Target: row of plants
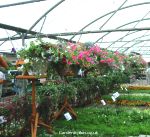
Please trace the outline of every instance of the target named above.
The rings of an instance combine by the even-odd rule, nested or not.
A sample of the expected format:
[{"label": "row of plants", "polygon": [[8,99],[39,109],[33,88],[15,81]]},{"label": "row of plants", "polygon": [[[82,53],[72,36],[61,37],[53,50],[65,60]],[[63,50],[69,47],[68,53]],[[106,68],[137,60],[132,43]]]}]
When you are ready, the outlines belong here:
[{"label": "row of plants", "polygon": [[111,97],[112,95],[112,93],[111,93],[108,95],[103,95],[102,97],[106,102],[108,104],[113,104],[127,106],[150,106],[150,100],[149,95],[150,91],[148,90],[130,90],[127,88],[125,87],[124,89],[121,85],[121,89],[119,90],[118,91],[120,95],[116,100],[117,101],[113,101]]},{"label": "row of plants", "polygon": [[[86,136],[86,137],[90,136],[99,137],[121,137],[134,136],[145,135],[145,136],[150,134],[150,129],[149,131],[150,125],[149,126],[150,118],[149,120],[150,115],[150,111],[147,109],[134,108],[122,107],[112,107],[108,106],[94,105],[96,106],[92,106],[83,108],[76,108],[75,111],[76,111],[78,115],[78,120],[74,120],[66,121],[63,116],[62,119],[53,122],[54,132],[53,137],[57,137],[76,136],[81,137]],[[39,129],[38,132],[38,136],[36,137],[49,137],[49,134],[43,129]]]},{"label": "row of plants", "polygon": [[133,85],[131,86],[132,85],[128,86],[128,89],[131,90],[150,90],[150,86],[146,86],[140,85],[142,86],[137,85]]},{"label": "row of plants", "polygon": [[[141,96],[134,96],[130,95],[120,95],[116,102],[112,102],[111,95],[103,95],[95,105],[90,106],[92,107],[78,108],[74,108],[79,118],[75,121],[66,121],[62,116],[62,119],[57,121],[53,121],[52,125],[53,127],[53,136],[67,136],[68,131],[73,132],[79,136],[84,136],[78,133],[86,133],[90,135],[86,136],[91,136],[90,134],[94,134],[96,136],[132,136],[137,136],[141,134],[148,135],[149,133],[149,124],[148,118],[150,114],[149,110],[142,108],[143,109],[137,108],[125,108],[119,106],[145,106],[149,107],[150,105],[149,101],[149,97]],[[31,98],[28,98],[28,103],[26,102],[25,104],[21,102],[18,105],[17,100],[13,100],[17,103],[16,112],[22,112],[25,116],[20,118],[20,113],[16,114],[14,121],[11,121],[11,124],[7,124],[6,127],[0,127],[6,130],[2,132],[1,131],[1,135],[9,136],[10,137],[21,130],[22,130],[21,126],[25,125],[25,121],[27,122],[29,117],[31,113]],[[43,119],[48,122],[48,118],[51,111],[58,111],[54,108],[55,99],[61,101],[57,95],[54,100],[54,96],[49,98],[49,94],[54,92],[50,92],[50,87],[45,87],[45,85],[43,90],[41,90],[42,87],[38,88],[38,94],[40,98],[44,97],[39,103],[38,110]],[[46,137],[50,135],[40,127],[38,130],[38,137]],[[106,106],[101,106],[100,99],[103,99],[105,100],[107,104]],[[26,133],[30,134],[30,124],[26,125]],[[7,113],[8,117],[13,112],[8,112],[3,110],[3,113]],[[115,104],[116,107],[109,106],[108,104]],[[72,87],[64,87],[70,91]],[[66,94],[64,91],[64,94],[68,95],[73,95],[72,93]],[[52,89],[56,88],[60,88],[55,85]],[[131,127],[127,132],[126,129],[130,126]],[[85,82],[90,81],[88,78]],[[99,89],[100,94],[103,94]],[[62,99],[65,95],[61,96]],[[73,79],[72,82],[76,82]],[[127,91],[130,93],[133,91]],[[82,97],[80,100],[84,100]],[[93,94],[95,93],[97,92],[93,92]],[[43,96],[46,95],[46,97]]]},{"label": "row of plants", "polygon": [[37,74],[43,74],[49,70],[51,68],[58,72],[59,75],[66,75],[70,70],[73,74],[77,72],[80,69],[87,73],[85,75],[89,72],[93,71],[98,75],[102,75],[106,74],[110,71],[115,70],[121,70],[121,71],[131,75],[132,74],[139,74],[141,70],[141,68],[145,67],[146,63],[145,62],[142,58],[141,56],[133,55],[128,55],[122,54],[118,52],[114,52],[106,49],[102,49],[99,45],[94,45],[86,46],[86,44],[78,43],[62,42],[58,44],[53,44],[46,42],[45,42],[41,39],[37,39],[39,40],[33,41],[23,49],[17,52],[21,59],[23,59],[25,63],[23,67],[24,70],[28,71],[37,72]]},{"label": "row of plants", "polygon": [[[108,75],[104,76],[99,76],[95,77],[93,76],[89,76],[85,78],[80,78],[68,77],[69,84],[63,81],[64,82],[51,81],[46,83],[46,84],[39,86],[38,85],[36,89],[37,93],[37,103],[39,104],[37,110],[42,118],[47,124],[47,122],[51,123],[53,119],[54,112],[60,111],[59,110],[63,103],[65,97],[67,96],[68,100],[69,103],[73,106],[79,107],[80,106],[85,106],[95,102],[94,100],[98,97],[99,98],[103,95],[112,92],[115,88],[120,88],[120,84],[118,83],[122,83],[125,74],[122,73],[118,71],[115,73],[109,73]],[[1,132],[2,135],[7,137],[8,136],[10,137],[14,135],[18,132],[19,133],[24,130],[25,130],[29,131],[24,133],[29,133],[30,126],[28,125],[27,127],[28,120],[31,114],[31,99],[30,92],[27,96],[19,98],[14,98],[8,106],[0,109],[0,115],[4,115],[8,122],[1,125],[3,129],[7,130],[7,132]],[[19,125],[22,128],[18,128]]]},{"label": "row of plants", "polygon": [[115,71],[117,72],[106,74],[108,75],[102,76],[96,76],[98,77],[89,76],[85,78],[71,78],[73,77],[68,78],[69,83],[65,83],[63,82],[58,84],[54,81],[55,82],[50,81],[43,85],[38,87],[37,90],[37,94],[39,97],[44,96],[50,96],[51,99],[53,103],[57,106],[61,103],[62,103],[66,95],[71,104],[74,105],[76,104],[78,106],[84,105],[87,103],[93,102],[94,100],[94,98],[99,97],[99,98],[103,95],[109,94],[110,93],[120,88],[120,84],[126,80],[125,74],[121,73],[123,72]]},{"label": "row of plants", "polygon": [[150,94],[150,90],[129,90],[129,93],[132,94],[138,93],[142,94],[143,93]]},{"label": "row of plants", "polygon": [[[127,95],[121,94],[117,100],[119,101],[120,100],[127,100],[131,101],[129,100],[134,101],[132,100],[136,101],[134,100],[139,101],[141,101],[150,102],[150,99],[148,94],[147,96],[143,94],[137,95],[139,94],[135,95],[137,94],[132,95],[134,94],[125,94]],[[111,100],[111,95],[104,95],[103,98],[109,100]]]},{"label": "row of plants", "polygon": [[[67,97],[69,102],[72,106],[84,106],[93,102],[97,98],[101,99],[102,95],[108,94],[120,88],[120,84],[129,81],[130,77],[133,73],[139,71],[141,67],[144,67],[145,63],[140,56],[129,56],[121,54],[117,52],[109,51],[105,49],[100,48],[99,45],[92,45],[87,48],[84,44],[78,43],[75,44],[71,43],[60,43],[56,45],[50,43],[44,42],[42,39],[31,42],[28,46],[17,53],[22,60],[23,58],[25,64],[19,68],[26,72],[32,72],[32,74],[37,75],[45,74],[49,77],[46,79],[51,81],[37,88],[37,100],[39,105],[37,109],[40,115],[46,123],[48,122],[52,122],[52,119],[54,112],[58,111],[63,103],[65,97]],[[29,117],[31,114],[31,96],[21,103],[17,104],[18,106],[14,109],[18,108],[15,118],[16,123],[19,121],[23,121],[23,124],[26,125]],[[58,78],[54,79],[57,81],[53,82],[54,78],[53,75],[56,75],[56,73],[64,79],[66,79],[62,82],[57,82]],[[65,77],[68,73],[74,75],[72,76]],[[7,115],[11,114],[11,111],[7,111]],[[11,136],[11,128],[8,136]],[[80,76],[79,78],[78,74],[81,70]],[[5,126],[8,127],[9,121]],[[12,133],[14,134],[15,129]],[[16,119],[17,115],[18,119]],[[6,135],[4,131],[5,137]],[[30,126],[23,126],[26,127]]]},{"label": "row of plants", "polygon": [[150,106],[150,102],[143,101],[139,100],[131,100],[125,99],[127,100],[119,100],[116,102],[111,101],[113,100],[107,100],[106,103],[109,104],[113,104],[123,106],[142,106],[149,107]]}]

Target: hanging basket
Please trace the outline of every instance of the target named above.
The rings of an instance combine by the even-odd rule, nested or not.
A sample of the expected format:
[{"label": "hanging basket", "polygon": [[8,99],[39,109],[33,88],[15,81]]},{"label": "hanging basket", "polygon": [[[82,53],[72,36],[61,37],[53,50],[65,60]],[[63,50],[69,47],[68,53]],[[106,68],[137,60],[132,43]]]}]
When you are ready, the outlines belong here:
[{"label": "hanging basket", "polygon": [[[48,63],[47,61],[43,60],[37,60],[39,61],[34,61],[32,62],[32,66],[30,71],[32,72],[32,75],[40,76],[43,75],[47,75]],[[29,73],[30,73],[30,72],[29,71]]]},{"label": "hanging basket", "polygon": [[57,72],[59,76],[66,76],[66,75],[68,71],[68,65],[60,61],[58,62],[51,62],[51,65],[53,69]]},{"label": "hanging basket", "polygon": [[102,75],[108,72],[109,69],[110,71],[110,66],[106,63],[102,63],[100,62],[97,66],[97,68],[100,74]]},{"label": "hanging basket", "polygon": [[71,66],[70,64],[70,71],[74,74],[72,75],[77,76],[80,69],[80,65],[76,64],[72,64]]}]

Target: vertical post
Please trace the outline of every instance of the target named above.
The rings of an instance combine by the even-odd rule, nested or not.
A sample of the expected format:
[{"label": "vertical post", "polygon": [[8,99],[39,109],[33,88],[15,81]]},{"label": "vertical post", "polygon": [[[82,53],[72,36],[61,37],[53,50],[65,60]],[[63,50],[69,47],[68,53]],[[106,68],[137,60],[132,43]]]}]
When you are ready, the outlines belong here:
[{"label": "vertical post", "polygon": [[37,129],[36,125],[36,121],[34,120],[38,119],[36,117],[36,104],[35,100],[36,102],[35,91],[35,79],[32,79],[32,111],[31,124],[31,131],[32,137],[36,137],[36,129],[37,131],[36,127]]},{"label": "vertical post", "polygon": [[35,100],[36,102],[35,91],[35,79],[32,79],[32,116],[35,117],[36,113],[36,103]]}]

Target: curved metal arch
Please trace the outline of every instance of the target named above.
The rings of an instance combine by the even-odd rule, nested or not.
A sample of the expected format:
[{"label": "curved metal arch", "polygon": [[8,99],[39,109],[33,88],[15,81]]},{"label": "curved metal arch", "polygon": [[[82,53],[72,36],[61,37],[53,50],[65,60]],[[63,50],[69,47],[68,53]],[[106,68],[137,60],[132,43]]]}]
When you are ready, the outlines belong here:
[{"label": "curved metal arch", "polygon": [[[129,44],[127,43],[134,42],[135,40],[135,43],[145,42],[146,41],[150,41],[150,39],[148,40],[143,41],[145,40],[139,40],[137,39],[145,37],[150,36],[150,34],[146,35],[144,33],[144,35],[131,40],[126,42],[124,45]],[[134,44],[131,46],[132,47],[136,44]],[[136,41],[136,40],[137,40],[138,41]],[[112,48],[113,48],[113,47],[112,46]],[[130,48],[131,47],[129,47],[129,48]],[[116,51],[117,51],[117,50],[116,49]]]},{"label": "curved metal arch", "polygon": [[[129,22],[118,27],[115,29],[119,29],[125,26],[135,23],[140,21],[141,20],[134,20],[136,21]],[[109,32],[107,33],[101,37],[95,42],[93,43],[96,43],[101,39],[106,36],[110,33],[112,32]],[[115,41],[112,43],[113,44],[118,41],[122,39],[124,37],[119,38],[117,41]],[[150,20],[150,18],[146,18],[141,21],[149,20]],[[139,32],[137,31],[133,32],[132,32],[129,34],[127,36],[134,33]],[[108,49],[111,45],[107,47]]]},{"label": "curved metal arch", "polygon": [[[1,43],[0,42],[0,46],[1,46],[6,42],[10,39],[8,39],[6,40]],[[16,34],[11,37],[14,37],[18,35],[19,34]]]},{"label": "curved metal arch", "polygon": [[[146,32],[145,34],[139,37],[132,39],[132,41],[136,40],[140,38],[147,37],[145,36],[150,36],[150,34],[146,35]],[[135,45],[143,42],[145,41],[141,41],[137,42],[129,47],[128,49],[123,52],[123,53],[134,46]],[[128,42],[123,45],[123,46],[127,45],[129,42]],[[117,51],[117,50],[116,49],[116,51]]]},{"label": "curved metal arch", "polygon": [[36,2],[47,1],[45,0],[36,0],[32,1],[34,0],[30,1],[29,0],[27,1],[21,2],[8,4],[2,5],[0,5],[0,8],[7,8],[8,7],[21,5],[28,4]]},{"label": "curved metal arch", "polygon": [[121,9],[123,5],[124,7],[124,4],[129,0],[125,0],[119,7],[116,11],[115,9],[115,13],[114,11],[113,13],[104,23],[99,29],[101,30],[107,23],[117,12],[117,10],[118,12],[120,8]]},{"label": "curved metal arch", "polygon": [[[142,38],[150,35],[146,35],[146,34],[148,31],[143,35],[141,36],[133,39],[130,41],[136,40],[140,38]],[[126,43],[121,46],[121,47],[116,50],[117,51],[121,48],[123,47],[129,43],[131,42],[126,42]],[[129,47],[129,49],[135,45],[133,43],[133,46]],[[137,43],[138,43],[138,42],[137,41]]]},{"label": "curved metal arch", "polygon": [[[122,52],[123,53],[124,53],[130,49],[132,47],[139,44],[143,43],[145,41],[142,41],[135,43],[130,47],[129,47]],[[140,50],[139,49],[139,51],[140,51]]]},{"label": "curved metal arch", "polygon": [[[147,40],[146,43],[145,42],[142,46],[138,46],[140,47],[138,50],[134,50],[134,51],[138,52],[137,51],[141,52],[144,51],[148,51],[144,49],[145,50],[141,50],[142,47],[146,48],[150,48],[150,47],[146,46],[145,46],[148,42]],[[140,43],[139,42],[139,44],[140,44]]]},{"label": "curved metal arch", "polygon": [[[123,5],[129,0],[125,0],[119,7],[118,9],[114,11],[112,15],[105,21],[99,29],[101,30],[107,23],[117,12],[117,11],[123,7],[121,6],[125,6]],[[78,43],[80,41],[82,34],[81,34],[78,40]]]},{"label": "curved metal arch", "polygon": [[[136,23],[137,22],[137,24],[134,25],[134,29],[141,21],[148,20],[148,19],[144,19],[150,13],[150,11],[148,13],[146,13],[146,15],[144,15],[142,19],[139,20],[135,20],[135,21],[129,22],[125,24],[118,27],[116,29],[122,28],[120,28],[130,24],[129,25],[133,23]],[[95,41],[94,44],[97,43],[99,40],[102,39],[104,36],[108,35],[111,32],[107,33]],[[125,36],[127,36],[129,32],[130,33],[129,31]],[[111,44],[110,46],[107,46],[110,47],[112,44],[114,44],[115,42]],[[121,37],[122,40],[124,37]],[[120,38],[117,41],[120,40]],[[150,18],[149,18],[150,19]]]},{"label": "curved metal arch", "polygon": [[[91,22],[86,25],[77,32],[79,32],[83,31],[83,30],[94,23],[102,18],[111,14],[117,11],[115,10],[114,10],[110,12],[105,14],[104,15],[97,18]],[[149,4],[150,4],[150,2],[143,2],[145,3],[140,3],[131,5],[124,7],[120,8],[118,11],[122,10],[133,7],[138,6]],[[77,35],[75,34],[69,39],[71,40]]]},{"label": "curved metal arch", "polygon": [[24,39],[30,31],[38,24],[41,19],[42,19],[50,12],[58,6],[63,2],[66,0],[62,0],[57,3],[47,11],[34,23],[24,35]]},{"label": "curved metal arch", "polygon": [[[140,20],[140,21],[135,24],[133,28],[134,28],[147,16],[150,12],[150,11],[144,15]],[[129,33],[130,35],[130,31],[128,31],[127,34],[126,34],[122,37],[121,38],[122,41],[126,36],[128,36]],[[124,46],[120,46],[117,50],[118,50],[122,47]],[[114,44],[113,42],[110,46],[113,44]],[[119,38],[119,40],[120,40],[120,39]]]},{"label": "curved metal arch", "polygon": [[[150,39],[145,39],[147,40],[128,40],[118,41],[116,42],[120,43],[131,42],[133,43],[141,41],[150,41]],[[112,43],[117,41],[102,41],[103,42],[98,42],[101,43]],[[110,47],[113,48],[119,48],[117,47]]]}]

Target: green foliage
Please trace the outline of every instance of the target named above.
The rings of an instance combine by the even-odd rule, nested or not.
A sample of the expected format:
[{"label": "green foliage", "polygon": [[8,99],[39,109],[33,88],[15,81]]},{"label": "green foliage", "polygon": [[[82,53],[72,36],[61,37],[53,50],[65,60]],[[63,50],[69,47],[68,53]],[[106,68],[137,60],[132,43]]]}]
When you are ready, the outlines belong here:
[{"label": "green foliage", "polygon": [[[119,96],[118,100],[124,100],[133,101],[137,101],[150,102],[150,96],[146,96],[142,95],[144,96],[140,95],[140,96],[133,94],[125,94],[127,95],[123,95]],[[112,100],[110,95],[104,95],[103,98],[108,100]]]},{"label": "green foliage", "polygon": [[143,94],[142,93],[150,94],[150,90],[130,90],[127,92],[130,92],[130,94],[139,93]]},{"label": "green foliage", "polygon": [[65,96],[70,98],[70,99],[74,97],[75,96],[77,92],[77,88],[75,87],[71,84],[61,83],[63,84],[59,84],[58,87],[58,89],[60,93],[62,99],[64,99]]},{"label": "green foliage", "polygon": [[90,76],[91,77],[81,78],[77,78],[73,80],[71,80],[71,78],[69,83],[64,83],[56,84],[52,82],[47,84],[43,85],[37,89],[38,96],[50,96],[53,102],[55,102],[55,104],[60,104],[58,103],[62,102],[64,97],[67,96],[69,100],[71,100],[76,97],[79,102],[78,106],[79,105],[83,104],[87,101],[89,101],[93,102],[95,97],[99,96],[113,92],[113,90],[115,90],[120,87],[121,79],[121,75],[118,75],[121,73],[112,74],[110,73],[109,75],[96,77]]},{"label": "green foliage", "polygon": [[[64,136],[72,136],[71,134],[69,135],[67,133],[68,131],[76,133],[74,136],[79,136],[80,137],[87,136],[102,137],[117,137],[136,136],[140,136],[138,135],[143,134],[147,135],[150,134],[150,129],[149,131],[150,126],[149,124],[150,120],[148,118],[150,115],[150,111],[145,109],[143,110],[136,108],[116,108],[110,107],[94,106],[90,106],[92,107],[80,108],[75,109],[78,115],[78,119],[76,120],[66,121],[63,117],[61,120],[55,121],[54,121],[53,125],[54,129],[54,133],[53,136],[56,137],[63,136],[61,133],[65,133]],[[45,131],[44,130],[39,133],[38,137],[41,137],[40,133],[44,133]],[[83,133],[87,133],[86,135],[84,134],[78,134],[82,132]],[[119,113],[115,112],[119,111]]]},{"label": "green foliage", "polygon": [[44,98],[43,96],[37,108],[38,114],[39,112],[39,117],[40,117],[45,121],[43,122],[48,123],[49,122],[49,118],[51,114],[49,114],[53,112],[49,109],[53,108],[49,106],[53,105],[52,104],[52,101],[50,97],[49,96],[45,96]]}]

